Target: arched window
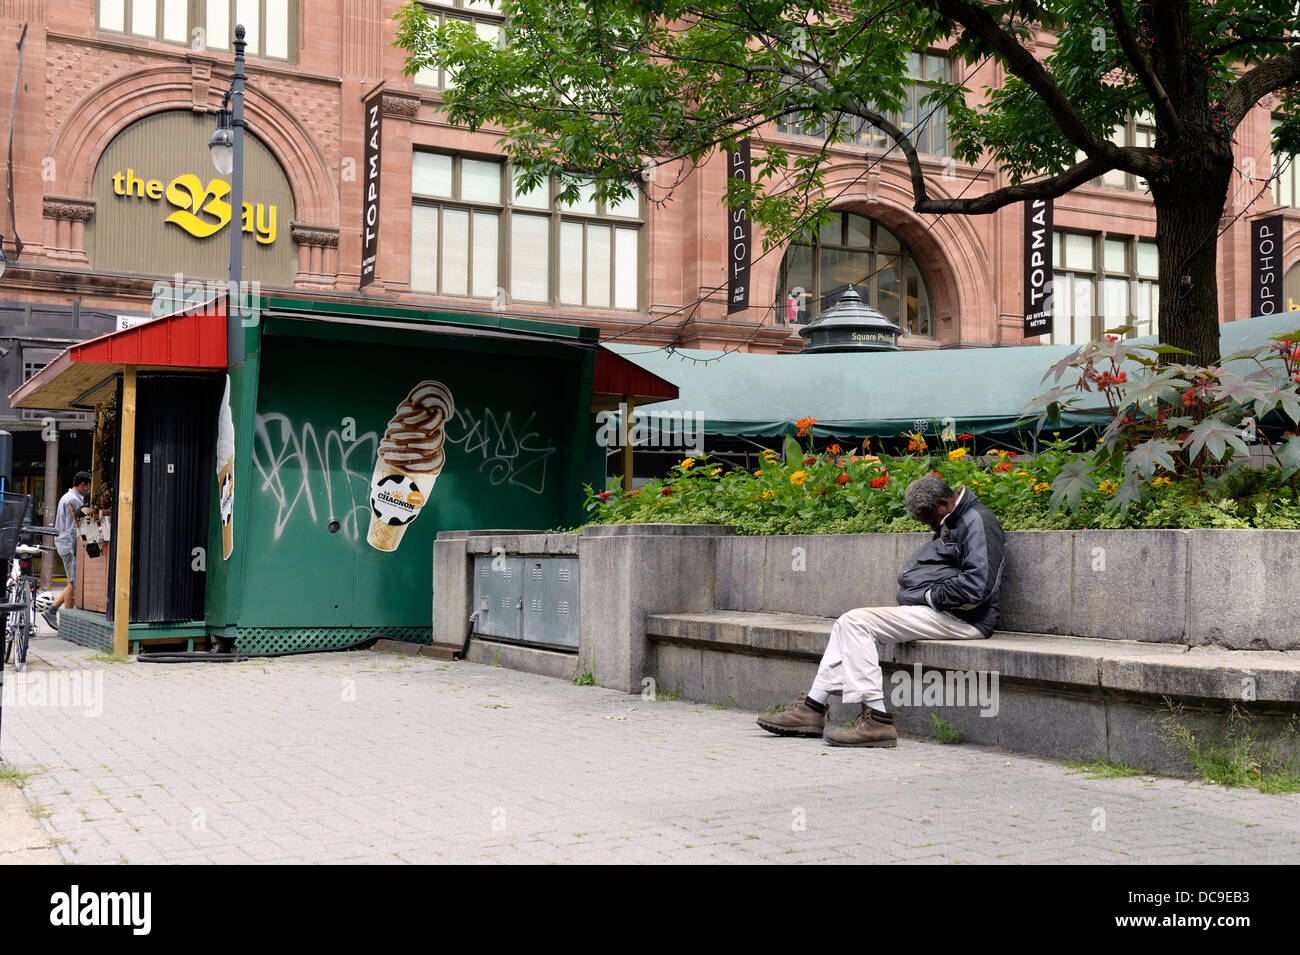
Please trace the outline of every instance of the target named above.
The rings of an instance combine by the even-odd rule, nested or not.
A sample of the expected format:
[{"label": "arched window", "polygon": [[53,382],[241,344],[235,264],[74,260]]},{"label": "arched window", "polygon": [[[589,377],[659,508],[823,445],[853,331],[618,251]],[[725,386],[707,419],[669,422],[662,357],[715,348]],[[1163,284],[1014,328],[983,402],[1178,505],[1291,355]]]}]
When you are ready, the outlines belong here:
[{"label": "arched window", "polygon": [[912,253],[899,238],[878,222],[856,214],[838,213],[811,240],[792,244],[783,259],[778,296],[778,314],[792,324],[807,324],[836,303],[847,286],[854,285],[869,304],[900,325],[906,337],[935,337],[929,286]]}]

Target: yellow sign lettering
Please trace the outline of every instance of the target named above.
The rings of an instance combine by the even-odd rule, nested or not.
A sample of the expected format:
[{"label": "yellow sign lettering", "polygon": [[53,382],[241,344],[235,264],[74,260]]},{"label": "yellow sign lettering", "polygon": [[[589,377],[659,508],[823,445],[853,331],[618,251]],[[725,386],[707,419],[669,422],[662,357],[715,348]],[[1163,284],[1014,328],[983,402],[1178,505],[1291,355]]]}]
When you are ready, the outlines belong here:
[{"label": "yellow sign lettering", "polygon": [[[229,185],[219,180],[210,180],[206,188],[194,174],[186,174],[176,178],[166,189],[167,200],[179,210],[166,217],[166,222],[173,223],[196,237],[205,238],[214,234],[230,222],[231,215],[230,204],[224,200],[230,191]],[[201,211],[212,218],[205,219],[198,216]]]},{"label": "yellow sign lettering", "polygon": [[[197,238],[209,238],[231,223],[230,185],[219,179],[212,179],[205,184],[196,175],[187,173],[173,179],[165,187],[160,180],[144,180],[131,167],[125,173],[117,172],[110,177],[113,193],[118,197],[133,198],[165,199],[175,210],[164,221],[175,225]],[[253,235],[258,244],[267,245],[274,243],[278,234],[278,207],[274,204],[245,202],[241,211],[241,231]]]}]

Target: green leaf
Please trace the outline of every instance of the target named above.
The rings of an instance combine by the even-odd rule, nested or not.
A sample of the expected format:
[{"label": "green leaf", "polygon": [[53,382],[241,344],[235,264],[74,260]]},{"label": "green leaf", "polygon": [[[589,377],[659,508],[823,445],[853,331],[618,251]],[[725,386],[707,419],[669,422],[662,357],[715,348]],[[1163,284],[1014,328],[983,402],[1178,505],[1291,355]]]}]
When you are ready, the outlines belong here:
[{"label": "green leaf", "polygon": [[1204,448],[1214,460],[1220,460],[1229,446],[1241,454],[1250,455],[1242,431],[1217,418],[1208,417],[1195,425],[1190,431],[1186,439],[1189,457],[1195,458]]},{"label": "green leaf", "polygon": [[1052,483],[1051,507],[1058,511],[1063,503],[1072,511],[1077,511],[1081,503],[1082,493],[1086,491],[1096,491],[1097,489],[1090,476],[1093,467],[1086,461],[1078,459],[1066,463]]},{"label": "green leaf", "polygon": [[784,443],[784,452],[786,465],[791,466],[796,466],[801,463],[804,457],[804,452],[795,437],[786,435]]},{"label": "green leaf", "polygon": [[1168,370],[1152,375],[1144,375],[1136,376],[1126,383],[1120,403],[1121,412],[1134,404],[1142,411],[1153,411],[1161,401],[1170,402],[1179,395],[1180,391],[1189,387],[1189,383],[1177,377],[1173,371]]},{"label": "green leaf", "polygon": [[1175,470],[1176,465],[1170,453],[1181,448],[1178,442],[1167,439],[1154,439],[1138,445],[1126,456],[1125,463],[1126,473],[1131,475],[1135,472],[1148,480],[1154,473],[1158,465],[1171,472]]},{"label": "green leaf", "polygon": [[1130,473],[1115,491],[1110,501],[1107,505],[1107,510],[1118,510],[1122,513],[1126,513],[1132,504],[1144,502],[1148,493],[1147,489],[1141,482],[1137,480],[1134,474]]},{"label": "green leaf", "polygon": [[1280,479],[1284,481],[1288,479],[1300,469],[1300,436],[1294,435],[1288,435],[1276,454],[1281,470]]}]

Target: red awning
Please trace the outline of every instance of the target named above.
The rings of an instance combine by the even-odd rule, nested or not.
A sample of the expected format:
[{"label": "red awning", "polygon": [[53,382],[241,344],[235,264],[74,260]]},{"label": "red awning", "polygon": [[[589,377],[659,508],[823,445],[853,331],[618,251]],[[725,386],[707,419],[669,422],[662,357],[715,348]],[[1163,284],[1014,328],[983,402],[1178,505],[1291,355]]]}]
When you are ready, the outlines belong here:
[{"label": "red awning", "polygon": [[650,403],[678,398],[679,392],[676,385],[654,374],[612,351],[602,347],[598,351],[593,383],[592,412],[617,410],[620,401],[631,398],[637,406]]},{"label": "red awning", "polygon": [[227,325],[223,298],[170,315],[144,321],[136,325],[70,346],[10,395],[11,407],[50,410],[75,410],[81,400],[121,372],[124,365],[135,365],[139,371],[176,370],[225,370],[227,366]]}]

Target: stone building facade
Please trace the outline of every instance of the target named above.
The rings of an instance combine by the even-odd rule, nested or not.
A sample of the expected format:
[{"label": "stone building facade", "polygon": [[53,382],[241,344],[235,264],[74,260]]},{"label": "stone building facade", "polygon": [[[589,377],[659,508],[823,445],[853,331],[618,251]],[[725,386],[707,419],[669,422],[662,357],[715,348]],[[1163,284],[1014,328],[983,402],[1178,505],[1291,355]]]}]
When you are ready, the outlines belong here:
[{"label": "stone building facade", "polygon": [[[307,297],[399,302],[599,325],[606,338],[690,347],[793,351],[802,343],[788,320],[808,319],[846,283],[867,280],[872,300],[904,323],[903,348],[1021,345],[1021,256],[1023,221],[1019,204],[982,218],[914,214],[906,170],[866,130],[858,146],[835,149],[827,184],[844,218],[815,244],[777,248],[754,261],[750,310],[726,314],[725,164],[716,159],[690,174],[668,202],[559,208],[545,195],[516,196],[492,133],[452,128],[440,115],[440,87],[455,80],[436,70],[405,78],[402,51],[392,46],[396,0],[0,0],[0,49],[21,51],[21,74],[13,107],[13,204],[1,218],[8,269],[0,281],[0,335],[19,343],[43,339],[30,314],[48,315],[53,344],[110,330],[114,317],[150,315],[158,281],[225,279],[229,224],[203,234],[220,202],[211,165],[201,168],[206,136],[231,76],[230,36],[236,19],[251,24],[246,114],[261,157],[245,192],[255,205],[245,229],[247,279]],[[1150,322],[1154,226],[1151,199],[1131,176],[1113,175],[1056,200],[1057,270],[1069,291],[1058,315],[1057,341],[1094,333],[1118,315]],[[1294,172],[1278,187],[1260,186],[1272,167],[1269,108],[1260,106],[1237,135],[1241,170],[1223,223],[1239,215],[1219,240],[1222,319],[1247,317],[1250,219],[1282,201],[1287,265],[1300,256]],[[382,85],[382,195],[376,279],[361,290],[364,136],[363,98]],[[949,162],[939,114],[924,121],[913,111],[933,196],[970,195],[1004,184],[998,170]],[[500,23],[494,0],[445,0],[428,6],[440,15],[472,19],[485,37]],[[963,68],[930,50],[916,60],[916,85]],[[817,148],[820,140],[786,125],[763,132],[796,150]],[[0,94],[14,92],[19,60],[7,53],[0,64]],[[1116,134],[1136,143],[1150,133],[1137,119]],[[991,65],[969,79],[973,89],[1001,81]],[[274,209],[275,236],[259,235],[257,215]],[[1287,292],[1300,301],[1300,274],[1293,266]],[[193,189],[171,190],[181,173],[192,176]]]}]

